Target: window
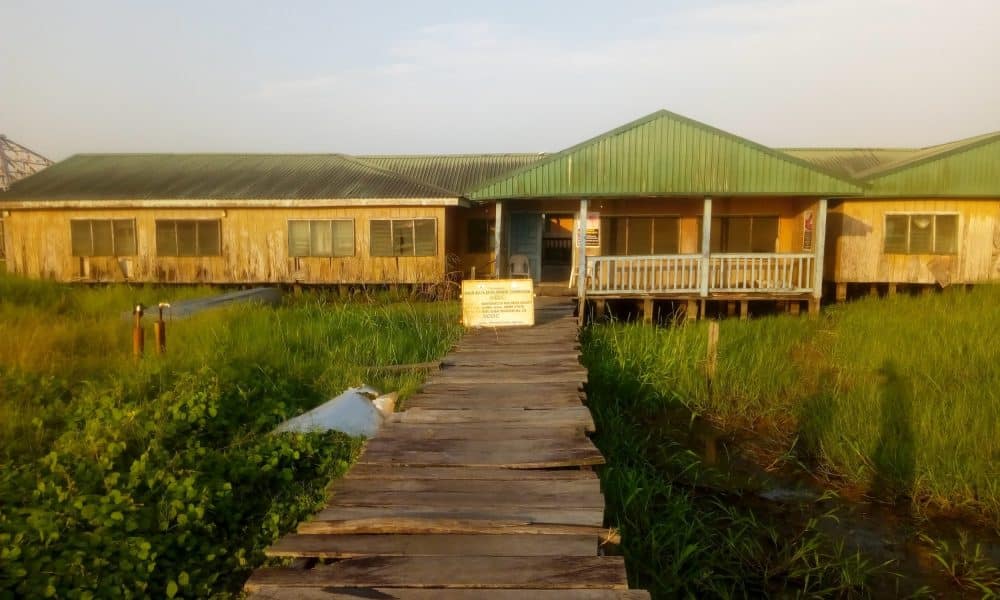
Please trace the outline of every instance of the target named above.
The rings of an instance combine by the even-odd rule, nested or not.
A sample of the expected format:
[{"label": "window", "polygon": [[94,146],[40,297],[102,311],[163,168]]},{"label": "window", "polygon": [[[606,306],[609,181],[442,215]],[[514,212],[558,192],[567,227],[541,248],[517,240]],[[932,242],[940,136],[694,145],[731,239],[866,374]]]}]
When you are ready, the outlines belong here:
[{"label": "window", "polygon": [[314,257],[353,256],[355,252],[354,221],[346,218],[336,220],[288,220],[288,239],[289,257]]},{"label": "window", "polygon": [[135,230],[135,221],[131,219],[74,219],[70,221],[72,255],[79,257],[112,256],[132,256],[137,254],[137,248]]},{"label": "window", "polygon": [[370,225],[370,252],[372,256],[434,256],[437,250],[436,219],[394,219],[392,220],[371,220]]},{"label": "window", "polygon": [[217,220],[157,220],[155,224],[156,244],[156,251],[158,256],[176,256],[180,257],[199,256],[216,256],[221,255],[221,222]]},{"label": "window", "polygon": [[884,252],[892,254],[956,254],[958,246],[958,214],[886,214],[885,219],[885,231]]},{"label": "window", "polygon": [[467,223],[467,251],[470,253],[483,253],[492,252],[495,248],[495,221],[492,219],[470,219]]},{"label": "window", "polygon": [[[712,218],[710,251],[714,253],[773,253],[777,251],[777,244],[779,233],[779,218],[775,216],[723,216]],[[702,226],[699,218],[699,247],[701,246]]]},{"label": "window", "polygon": [[675,254],[679,252],[679,232],[680,222],[677,217],[610,217],[602,220],[603,253],[607,255],[646,255]]}]

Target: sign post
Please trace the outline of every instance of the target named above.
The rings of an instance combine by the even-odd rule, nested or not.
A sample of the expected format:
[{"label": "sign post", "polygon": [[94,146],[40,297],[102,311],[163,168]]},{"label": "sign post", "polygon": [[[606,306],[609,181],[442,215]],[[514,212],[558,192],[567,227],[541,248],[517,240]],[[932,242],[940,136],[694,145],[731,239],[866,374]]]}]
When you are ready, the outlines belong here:
[{"label": "sign post", "polygon": [[530,326],[534,325],[534,296],[533,281],[529,279],[506,279],[504,280],[463,280],[462,285],[462,322],[467,327],[487,327]]}]

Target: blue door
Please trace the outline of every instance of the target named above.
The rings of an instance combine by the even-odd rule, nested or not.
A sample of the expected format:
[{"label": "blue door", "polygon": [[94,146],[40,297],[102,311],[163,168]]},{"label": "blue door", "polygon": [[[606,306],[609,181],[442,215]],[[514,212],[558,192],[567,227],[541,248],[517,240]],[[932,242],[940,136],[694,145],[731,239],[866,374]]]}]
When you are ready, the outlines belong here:
[{"label": "blue door", "polygon": [[511,213],[510,218],[509,251],[509,258],[518,255],[524,255],[528,257],[532,279],[538,283],[541,270],[542,216],[537,213]]}]

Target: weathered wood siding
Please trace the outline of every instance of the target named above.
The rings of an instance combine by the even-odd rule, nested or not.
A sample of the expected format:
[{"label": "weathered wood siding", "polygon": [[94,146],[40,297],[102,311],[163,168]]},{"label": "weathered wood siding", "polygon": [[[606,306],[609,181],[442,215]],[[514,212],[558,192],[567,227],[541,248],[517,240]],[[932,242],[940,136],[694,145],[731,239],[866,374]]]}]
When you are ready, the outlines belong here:
[{"label": "weathered wood siding", "polygon": [[[87,276],[81,277],[81,259],[71,255],[70,219],[135,219],[138,256],[123,257],[131,261],[130,279],[138,281],[229,283],[285,282],[324,283],[416,283],[440,281],[445,273],[448,231],[446,208],[432,206],[407,207],[296,208],[190,208],[83,209],[13,209],[5,220],[8,271],[32,277],[62,280],[121,281],[123,277],[116,257],[84,258],[83,271]],[[433,257],[371,257],[369,246],[369,222],[374,219],[433,218],[437,223],[437,251]],[[355,253],[353,257],[291,258],[288,252],[288,223],[289,219],[353,219],[355,226]],[[214,257],[157,257],[155,249],[155,222],[159,219],[220,219],[222,255]]]},{"label": "weathered wood siding", "polygon": [[[829,213],[825,267],[826,279],[837,282],[934,284],[969,283],[1000,279],[1000,201],[993,199],[936,199],[845,200],[831,207]],[[889,213],[959,213],[958,253],[953,255],[917,254],[888,254],[884,252],[885,234],[885,216]]]}]

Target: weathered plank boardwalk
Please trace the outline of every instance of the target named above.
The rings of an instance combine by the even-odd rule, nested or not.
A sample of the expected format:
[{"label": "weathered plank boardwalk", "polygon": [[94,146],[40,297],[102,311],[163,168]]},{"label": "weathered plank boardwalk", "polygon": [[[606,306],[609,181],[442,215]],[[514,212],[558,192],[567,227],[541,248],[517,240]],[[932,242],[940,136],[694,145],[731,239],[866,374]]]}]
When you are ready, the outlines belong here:
[{"label": "weathered plank boardwalk", "polygon": [[623,558],[605,555],[603,544],[617,537],[603,526],[604,500],[593,467],[604,460],[587,435],[595,425],[582,400],[586,371],[577,361],[577,327],[570,303],[542,301],[536,309],[535,328],[470,331],[442,362],[442,370],[430,374],[422,392],[406,402],[406,410],[392,416],[346,476],[334,484],[327,507],[267,549],[268,556],[297,558],[296,567],[262,568],[253,573],[245,587],[253,600],[297,598],[332,600],[366,598],[508,600],[518,598],[612,600],[649,598],[647,592],[628,589]]}]

